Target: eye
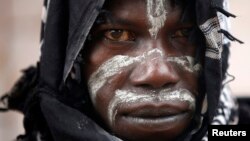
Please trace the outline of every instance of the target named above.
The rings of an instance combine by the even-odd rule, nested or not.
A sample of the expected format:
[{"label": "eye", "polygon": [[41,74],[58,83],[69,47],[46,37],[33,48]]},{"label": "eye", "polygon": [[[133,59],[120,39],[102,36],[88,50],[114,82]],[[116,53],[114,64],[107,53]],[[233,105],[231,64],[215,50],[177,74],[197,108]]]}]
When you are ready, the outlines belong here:
[{"label": "eye", "polygon": [[135,35],[134,33],[127,30],[115,29],[111,29],[113,30],[107,30],[104,34],[105,38],[110,40],[113,41],[134,41],[135,39]]},{"label": "eye", "polygon": [[177,38],[188,37],[190,34],[192,30],[192,28],[183,28],[178,30],[170,37],[175,38]]}]

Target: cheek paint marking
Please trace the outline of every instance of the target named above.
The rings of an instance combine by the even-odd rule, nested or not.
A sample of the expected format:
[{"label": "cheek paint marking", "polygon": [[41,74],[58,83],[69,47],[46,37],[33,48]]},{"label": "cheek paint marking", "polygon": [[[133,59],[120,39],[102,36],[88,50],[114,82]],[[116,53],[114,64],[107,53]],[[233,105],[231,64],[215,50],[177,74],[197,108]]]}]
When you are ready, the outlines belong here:
[{"label": "cheek paint marking", "polygon": [[166,5],[167,5],[166,0],[147,0],[147,14],[148,20],[151,26],[151,28],[149,30],[150,34],[152,38],[156,39],[159,31],[164,25],[167,18],[166,13],[167,15],[167,10],[165,9]]},{"label": "cheek paint marking", "polygon": [[167,61],[172,62],[177,64],[187,71],[190,72],[199,72],[201,69],[201,64],[197,63],[198,64],[194,64],[194,58],[190,56],[183,56],[179,57],[169,57],[168,56]]},{"label": "cheek paint marking", "polygon": [[[146,52],[139,56],[133,57],[126,56],[120,55],[115,56],[112,58],[103,63],[90,77],[89,81],[88,82],[88,87],[90,92],[90,96],[92,101],[95,106],[96,103],[96,95],[99,89],[102,88],[107,81],[109,77],[113,76],[117,74],[124,68],[139,62],[141,62],[151,57],[158,56],[162,57],[164,56],[162,51],[158,49],[154,49]],[[202,66],[198,64],[194,65],[193,66],[194,58],[187,56],[184,56],[180,57],[167,57],[167,61],[175,63],[179,65],[184,69],[190,72],[194,72],[199,71],[201,67],[199,66]]]},{"label": "cheek paint marking", "polygon": [[152,93],[144,94],[139,94],[132,92],[124,90],[117,90],[115,91],[115,95],[111,101],[109,105],[108,111],[109,119],[110,124],[113,125],[117,114],[118,109],[120,105],[134,104],[141,103],[149,103],[173,101],[173,100],[178,101],[183,101],[188,102],[189,106],[190,109],[194,110],[195,108],[195,99],[191,92],[189,90],[183,89],[175,90],[173,91],[169,89],[164,89],[160,91],[159,94]]},{"label": "cheek paint marking", "polygon": [[137,62],[140,62],[144,60],[152,55],[154,55],[163,56],[163,52],[161,50],[157,49],[153,49],[153,50],[148,51],[139,56],[135,57],[132,57],[120,55],[115,56],[112,58],[103,63],[90,77],[88,83],[88,87],[89,89],[92,102],[95,104],[96,95],[98,90],[107,82],[108,78],[114,75],[119,73],[124,67],[127,67]]},{"label": "cheek paint marking", "polygon": [[106,83],[107,79],[108,78],[118,73],[122,68],[130,65],[134,63],[135,60],[134,60],[127,56],[117,55],[102,64],[98,69],[98,70],[91,75],[89,81],[88,80],[88,85],[91,96],[92,101],[95,103],[96,94],[99,89]]}]

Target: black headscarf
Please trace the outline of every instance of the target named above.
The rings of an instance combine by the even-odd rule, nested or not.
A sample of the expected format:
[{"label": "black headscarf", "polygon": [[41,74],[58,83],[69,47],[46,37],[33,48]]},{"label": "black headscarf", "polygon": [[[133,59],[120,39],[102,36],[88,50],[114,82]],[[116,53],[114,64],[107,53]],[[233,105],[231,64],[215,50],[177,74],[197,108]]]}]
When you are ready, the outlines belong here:
[{"label": "black headscarf", "polygon": [[[83,60],[80,53],[83,48],[89,33],[94,23],[104,4],[105,0],[45,0],[44,6],[45,12],[47,18],[43,19],[41,37],[41,58],[36,68],[30,68],[25,71],[25,75],[21,78],[12,91],[8,94],[8,108],[20,111],[25,114],[24,125],[26,131],[25,135],[17,137],[24,141],[34,141],[38,140],[53,141],[118,141],[121,140],[106,131],[92,119],[94,113],[92,109],[86,89],[81,86],[81,70],[84,69],[81,64]],[[196,111],[197,117],[196,121],[182,137],[179,140],[196,141],[206,138],[208,124],[228,124],[235,121],[235,107],[234,102],[223,81],[226,77],[226,71],[228,66],[229,42],[227,42],[225,36],[231,40],[238,40],[228,33],[225,25],[226,21],[226,17],[234,16],[226,11],[225,7],[226,1],[222,0],[187,0],[187,3],[192,3],[192,6],[195,10],[196,23],[203,36],[205,49],[203,72],[201,82],[203,94],[199,101],[200,108]],[[219,112],[219,109],[227,110],[227,115]]]}]

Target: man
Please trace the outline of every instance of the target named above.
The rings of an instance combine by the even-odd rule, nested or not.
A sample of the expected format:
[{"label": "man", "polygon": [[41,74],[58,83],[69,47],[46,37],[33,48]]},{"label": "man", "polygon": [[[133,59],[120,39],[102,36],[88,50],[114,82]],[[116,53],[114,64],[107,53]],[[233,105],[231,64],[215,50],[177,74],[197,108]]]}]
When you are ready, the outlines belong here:
[{"label": "man", "polygon": [[[44,20],[42,36],[42,55],[38,69],[31,68],[16,86],[9,97],[9,108],[19,110],[25,113],[24,123],[26,131],[25,135],[18,138],[22,140],[31,140],[78,141],[82,140],[95,141],[99,140],[150,141],[183,140],[191,141],[206,140],[207,128],[208,124],[236,124],[237,120],[236,107],[224,81],[226,76],[229,43],[223,35],[228,36],[232,40],[237,40],[226,31],[225,16],[234,16],[223,9],[224,2],[220,0],[187,0],[129,0],[125,1],[117,0],[80,1],[76,0],[52,0],[46,3],[48,15]],[[219,113],[222,109],[225,113]]]}]

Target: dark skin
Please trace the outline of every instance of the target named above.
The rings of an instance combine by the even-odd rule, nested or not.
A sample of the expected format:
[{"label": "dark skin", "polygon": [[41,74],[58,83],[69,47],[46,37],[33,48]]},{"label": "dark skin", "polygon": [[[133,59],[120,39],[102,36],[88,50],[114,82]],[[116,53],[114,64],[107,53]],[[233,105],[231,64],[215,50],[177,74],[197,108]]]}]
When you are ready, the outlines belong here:
[{"label": "dark skin", "polygon": [[[135,57],[140,56],[151,50],[156,49],[164,55],[156,53],[147,57],[143,60],[127,66],[120,69],[118,73],[108,77],[106,82],[96,93],[96,98],[92,100],[95,109],[106,129],[113,133],[117,136],[124,140],[135,141],[162,141],[173,140],[184,132],[190,123],[193,117],[194,109],[190,109],[188,103],[184,101],[166,101],[164,102],[154,101],[129,104],[124,104],[118,108],[112,124],[108,114],[109,106],[114,97],[117,90],[125,90],[134,92],[140,94],[156,93],[163,89],[179,90],[184,89],[190,91],[193,97],[197,97],[198,93],[197,83],[198,73],[188,71],[178,64],[167,61],[167,57],[195,56],[196,45],[191,44],[188,40],[188,35],[186,31],[193,27],[193,23],[182,23],[180,20],[182,12],[181,6],[171,4],[168,9],[166,16],[167,16],[164,26],[160,29],[156,39],[151,36],[149,32],[150,25],[148,20],[146,4],[145,0],[128,0],[124,1],[120,0],[111,0],[106,4],[105,9],[110,12],[109,17],[102,17],[105,21],[94,26],[91,33],[93,40],[88,43],[86,47],[88,54],[85,65],[86,70],[84,74],[88,81],[91,79],[91,75],[97,71],[107,61],[118,55],[122,55],[130,57]],[[163,122],[159,125],[155,121],[166,117],[168,118],[173,115],[177,117],[172,121]],[[141,122],[130,120],[134,115],[138,116],[137,119],[149,119],[153,122]],[[144,114],[140,114],[143,110]],[[161,111],[160,109],[166,109]]]}]

